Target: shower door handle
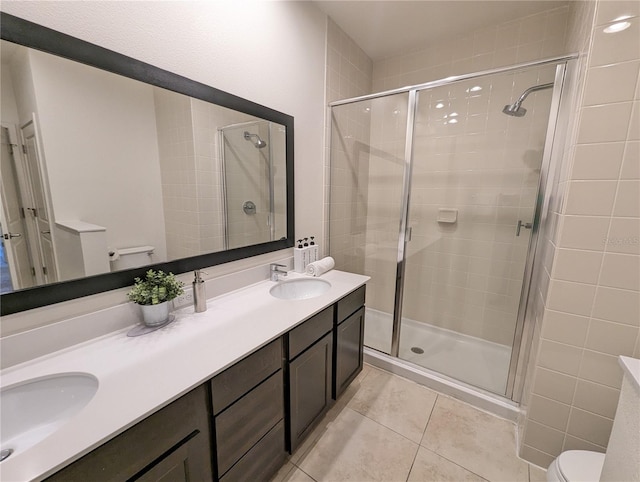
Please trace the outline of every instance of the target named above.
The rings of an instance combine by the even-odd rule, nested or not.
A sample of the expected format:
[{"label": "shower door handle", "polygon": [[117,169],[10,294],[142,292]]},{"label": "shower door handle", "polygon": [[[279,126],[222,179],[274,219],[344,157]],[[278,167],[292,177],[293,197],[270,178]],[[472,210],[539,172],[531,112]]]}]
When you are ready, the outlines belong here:
[{"label": "shower door handle", "polygon": [[532,223],[523,223],[522,220],[518,220],[517,228],[516,232],[516,236],[520,236],[521,227],[522,228],[529,229],[532,229]]},{"label": "shower door handle", "polygon": [[405,242],[410,242],[412,238],[412,227],[410,226],[408,227],[407,228],[405,234]]}]

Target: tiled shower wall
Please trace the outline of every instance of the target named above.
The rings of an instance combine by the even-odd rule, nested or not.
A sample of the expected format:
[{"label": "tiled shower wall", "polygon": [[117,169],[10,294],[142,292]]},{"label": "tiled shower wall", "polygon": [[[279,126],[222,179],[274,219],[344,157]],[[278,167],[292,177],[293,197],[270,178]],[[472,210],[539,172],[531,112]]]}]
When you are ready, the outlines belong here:
[{"label": "tiled shower wall", "polygon": [[[329,244],[331,253],[340,269],[356,272],[363,272],[364,260],[362,252],[356,250],[364,244],[364,227],[366,212],[361,190],[366,187],[367,177],[362,175],[361,169],[366,169],[365,160],[359,154],[358,146],[368,144],[369,136],[368,120],[361,112],[347,108],[341,110],[340,122],[335,124],[332,132],[330,109],[327,118],[325,168],[325,239],[321,248],[325,255],[329,255]],[[327,30],[326,81],[326,100],[327,104],[336,100],[360,96],[371,93],[372,61],[357,44],[338,27],[329,17]],[[331,208],[331,226],[329,226],[329,212]],[[331,152],[331,141],[335,152]],[[352,203],[359,207],[352,209]]]},{"label": "tiled shower wall", "polygon": [[[617,359],[618,355],[640,356],[638,344],[640,321],[640,165],[638,149],[640,138],[640,89],[638,73],[640,69],[640,5],[636,2],[598,1],[594,18],[585,36],[589,42],[585,64],[586,68],[576,113],[577,128],[570,140],[564,163],[568,174],[560,179],[557,213],[551,221],[550,245],[546,256],[549,278],[541,287],[545,303],[540,333],[534,336],[533,378],[526,419],[521,455],[530,461],[546,467],[561,451],[571,449],[606,450],[621,385],[621,371]],[[629,16],[630,27],[618,33],[607,34],[602,30],[620,16]],[[571,14],[588,18],[584,6],[580,6]],[[576,28],[577,44],[582,40]]]}]

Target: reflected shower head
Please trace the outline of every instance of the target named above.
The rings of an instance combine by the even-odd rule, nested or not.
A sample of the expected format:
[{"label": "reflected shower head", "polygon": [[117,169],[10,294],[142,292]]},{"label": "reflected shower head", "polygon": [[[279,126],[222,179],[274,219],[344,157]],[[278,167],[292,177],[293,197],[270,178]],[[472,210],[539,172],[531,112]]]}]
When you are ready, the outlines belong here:
[{"label": "reflected shower head", "polygon": [[256,134],[248,133],[250,132],[246,131],[244,133],[244,139],[252,142],[256,148],[262,148],[266,147],[267,143],[264,141]]},{"label": "reflected shower head", "polygon": [[535,86],[531,87],[525,90],[521,96],[519,97],[517,101],[509,105],[505,105],[502,111],[504,114],[516,117],[522,117],[526,114],[527,110],[521,106],[522,103],[530,93],[536,91],[551,88],[555,85],[552,83],[548,83]]}]

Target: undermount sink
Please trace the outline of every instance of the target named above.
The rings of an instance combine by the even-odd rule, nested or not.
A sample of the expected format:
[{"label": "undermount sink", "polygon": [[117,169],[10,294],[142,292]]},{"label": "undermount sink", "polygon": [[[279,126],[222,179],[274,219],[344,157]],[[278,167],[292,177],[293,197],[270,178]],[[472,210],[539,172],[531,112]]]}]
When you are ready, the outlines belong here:
[{"label": "undermount sink", "polygon": [[2,389],[0,393],[0,448],[2,452],[2,459],[8,458],[12,453],[20,452],[34,445],[50,435],[88,404],[98,389],[99,382],[93,375],[82,373],[66,373],[25,381]]},{"label": "undermount sink", "polygon": [[281,281],[270,289],[270,294],[276,298],[288,300],[299,300],[313,298],[321,295],[328,291],[331,286],[330,283],[324,280],[313,278],[304,278],[292,280]]}]

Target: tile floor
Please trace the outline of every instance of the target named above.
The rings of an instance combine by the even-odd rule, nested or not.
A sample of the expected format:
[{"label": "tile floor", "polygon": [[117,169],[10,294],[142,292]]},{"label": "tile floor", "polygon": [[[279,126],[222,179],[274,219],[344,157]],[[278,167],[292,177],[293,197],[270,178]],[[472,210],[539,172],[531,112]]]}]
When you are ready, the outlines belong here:
[{"label": "tile floor", "polygon": [[476,409],[471,406],[384,371],[365,364],[364,369],[321,422],[276,475],[271,482],[400,481],[475,481],[542,482],[546,480],[544,471],[518,458],[516,453],[514,424]]}]

